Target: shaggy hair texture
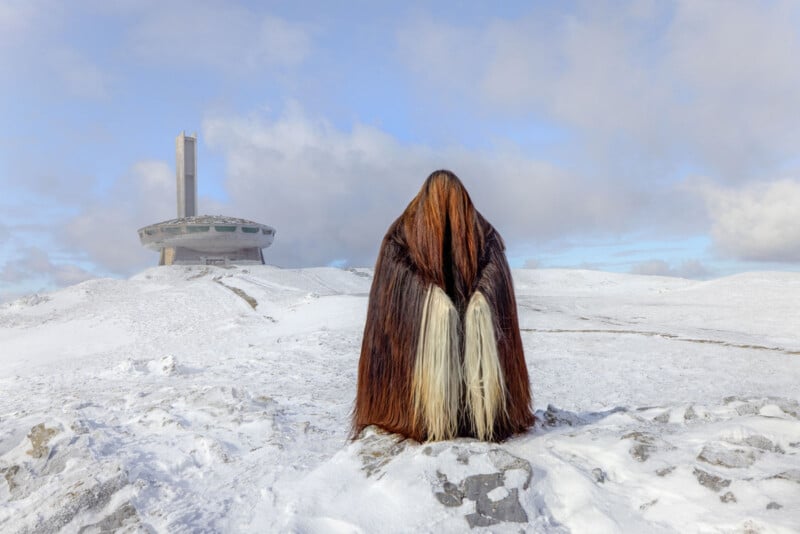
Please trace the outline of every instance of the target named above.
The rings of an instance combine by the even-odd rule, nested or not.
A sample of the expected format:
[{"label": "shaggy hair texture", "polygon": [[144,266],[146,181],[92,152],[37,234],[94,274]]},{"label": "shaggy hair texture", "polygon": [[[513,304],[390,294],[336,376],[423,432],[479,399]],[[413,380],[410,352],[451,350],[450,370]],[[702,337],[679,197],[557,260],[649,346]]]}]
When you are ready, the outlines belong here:
[{"label": "shaggy hair texture", "polygon": [[500,234],[475,209],[465,188],[453,173],[443,170],[432,173],[401,216],[391,225],[381,245],[371,290],[358,371],[358,386],[353,418],[353,438],[357,437],[366,426],[373,425],[421,442],[466,437],[498,442],[527,429],[534,423],[528,377],[520,335],[513,285]]}]

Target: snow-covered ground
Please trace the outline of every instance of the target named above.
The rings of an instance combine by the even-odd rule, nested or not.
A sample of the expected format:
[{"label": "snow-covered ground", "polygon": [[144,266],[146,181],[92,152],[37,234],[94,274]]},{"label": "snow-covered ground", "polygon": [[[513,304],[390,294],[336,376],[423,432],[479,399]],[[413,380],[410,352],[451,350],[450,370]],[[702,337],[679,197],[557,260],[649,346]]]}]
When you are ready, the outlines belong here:
[{"label": "snow-covered ground", "polygon": [[267,266],[242,268],[165,267],[150,269],[128,280],[93,280],[47,295],[29,297],[0,306],[0,532],[104,531],[185,532],[462,532],[470,529],[512,532],[798,532],[800,524],[800,273],[750,273],[707,282],[582,271],[524,270],[514,272],[527,359],[539,422],[531,432],[498,445],[465,440],[427,444],[405,441],[370,429],[355,443],[347,439],[371,271],[327,269],[283,270]]}]

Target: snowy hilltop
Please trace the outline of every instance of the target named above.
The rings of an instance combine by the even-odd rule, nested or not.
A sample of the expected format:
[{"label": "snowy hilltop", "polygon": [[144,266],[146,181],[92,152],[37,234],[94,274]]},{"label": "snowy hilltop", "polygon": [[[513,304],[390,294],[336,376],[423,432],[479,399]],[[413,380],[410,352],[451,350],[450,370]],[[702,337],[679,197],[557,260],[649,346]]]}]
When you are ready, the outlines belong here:
[{"label": "snowy hilltop", "polygon": [[421,444],[368,428],[357,442],[347,441],[360,344],[372,274],[370,270],[186,267],[152,268],[128,280],[95,279],[48,295],[34,295],[0,306],[0,532],[465,532],[798,532],[800,521],[800,273],[749,273],[707,282],[583,271],[521,270],[514,272],[522,333],[538,422],[530,432],[496,445],[467,439]]}]

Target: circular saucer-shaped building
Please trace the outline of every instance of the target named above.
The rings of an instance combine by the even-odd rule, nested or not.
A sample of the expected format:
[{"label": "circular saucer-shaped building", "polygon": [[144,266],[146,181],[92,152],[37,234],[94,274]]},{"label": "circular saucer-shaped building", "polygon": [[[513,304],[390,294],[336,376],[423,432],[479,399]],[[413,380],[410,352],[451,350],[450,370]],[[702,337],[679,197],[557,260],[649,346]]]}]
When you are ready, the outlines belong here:
[{"label": "circular saucer-shaped building", "polygon": [[240,264],[264,264],[262,249],[271,246],[276,232],[273,227],[243,219],[217,215],[207,215],[197,216],[197,186],[196,171],[197,165],[196,136],[187,136],[181,132],[176,141],[177,218],[140,228],[138,232],[141,244],[147,248],[160,252],[159,265],[186,264],[225,265],[233,263]]},{"label": "circular saucer-shaped building", "polygon": [[195,264],[264,263],[262,249],[271,246],[275,235],[275,229],[270,226],[235,217],[202,215],[174,219],[147,226],[138,230],[140,240],[143,246],[161,253],[160,265],[181,264]]}]

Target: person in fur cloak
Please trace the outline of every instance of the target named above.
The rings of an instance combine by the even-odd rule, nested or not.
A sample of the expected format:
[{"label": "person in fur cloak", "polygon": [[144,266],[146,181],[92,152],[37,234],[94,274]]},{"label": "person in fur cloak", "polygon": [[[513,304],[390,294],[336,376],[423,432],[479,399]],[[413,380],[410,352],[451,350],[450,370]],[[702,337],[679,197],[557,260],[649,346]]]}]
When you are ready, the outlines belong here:
[{"label": "person in fur cloak", "polygon": [[354,440],[368,424],[422,442],[468,437],[497,442],[528,429],[534,422],[528,376],[519,329],[516,302],[502,238],[475,208],[457,175],[442,169],[431,174],[401,216],[390,226],[380,248],[371,289],[358,370],[357,394],[353,416],[353,436]]}]

